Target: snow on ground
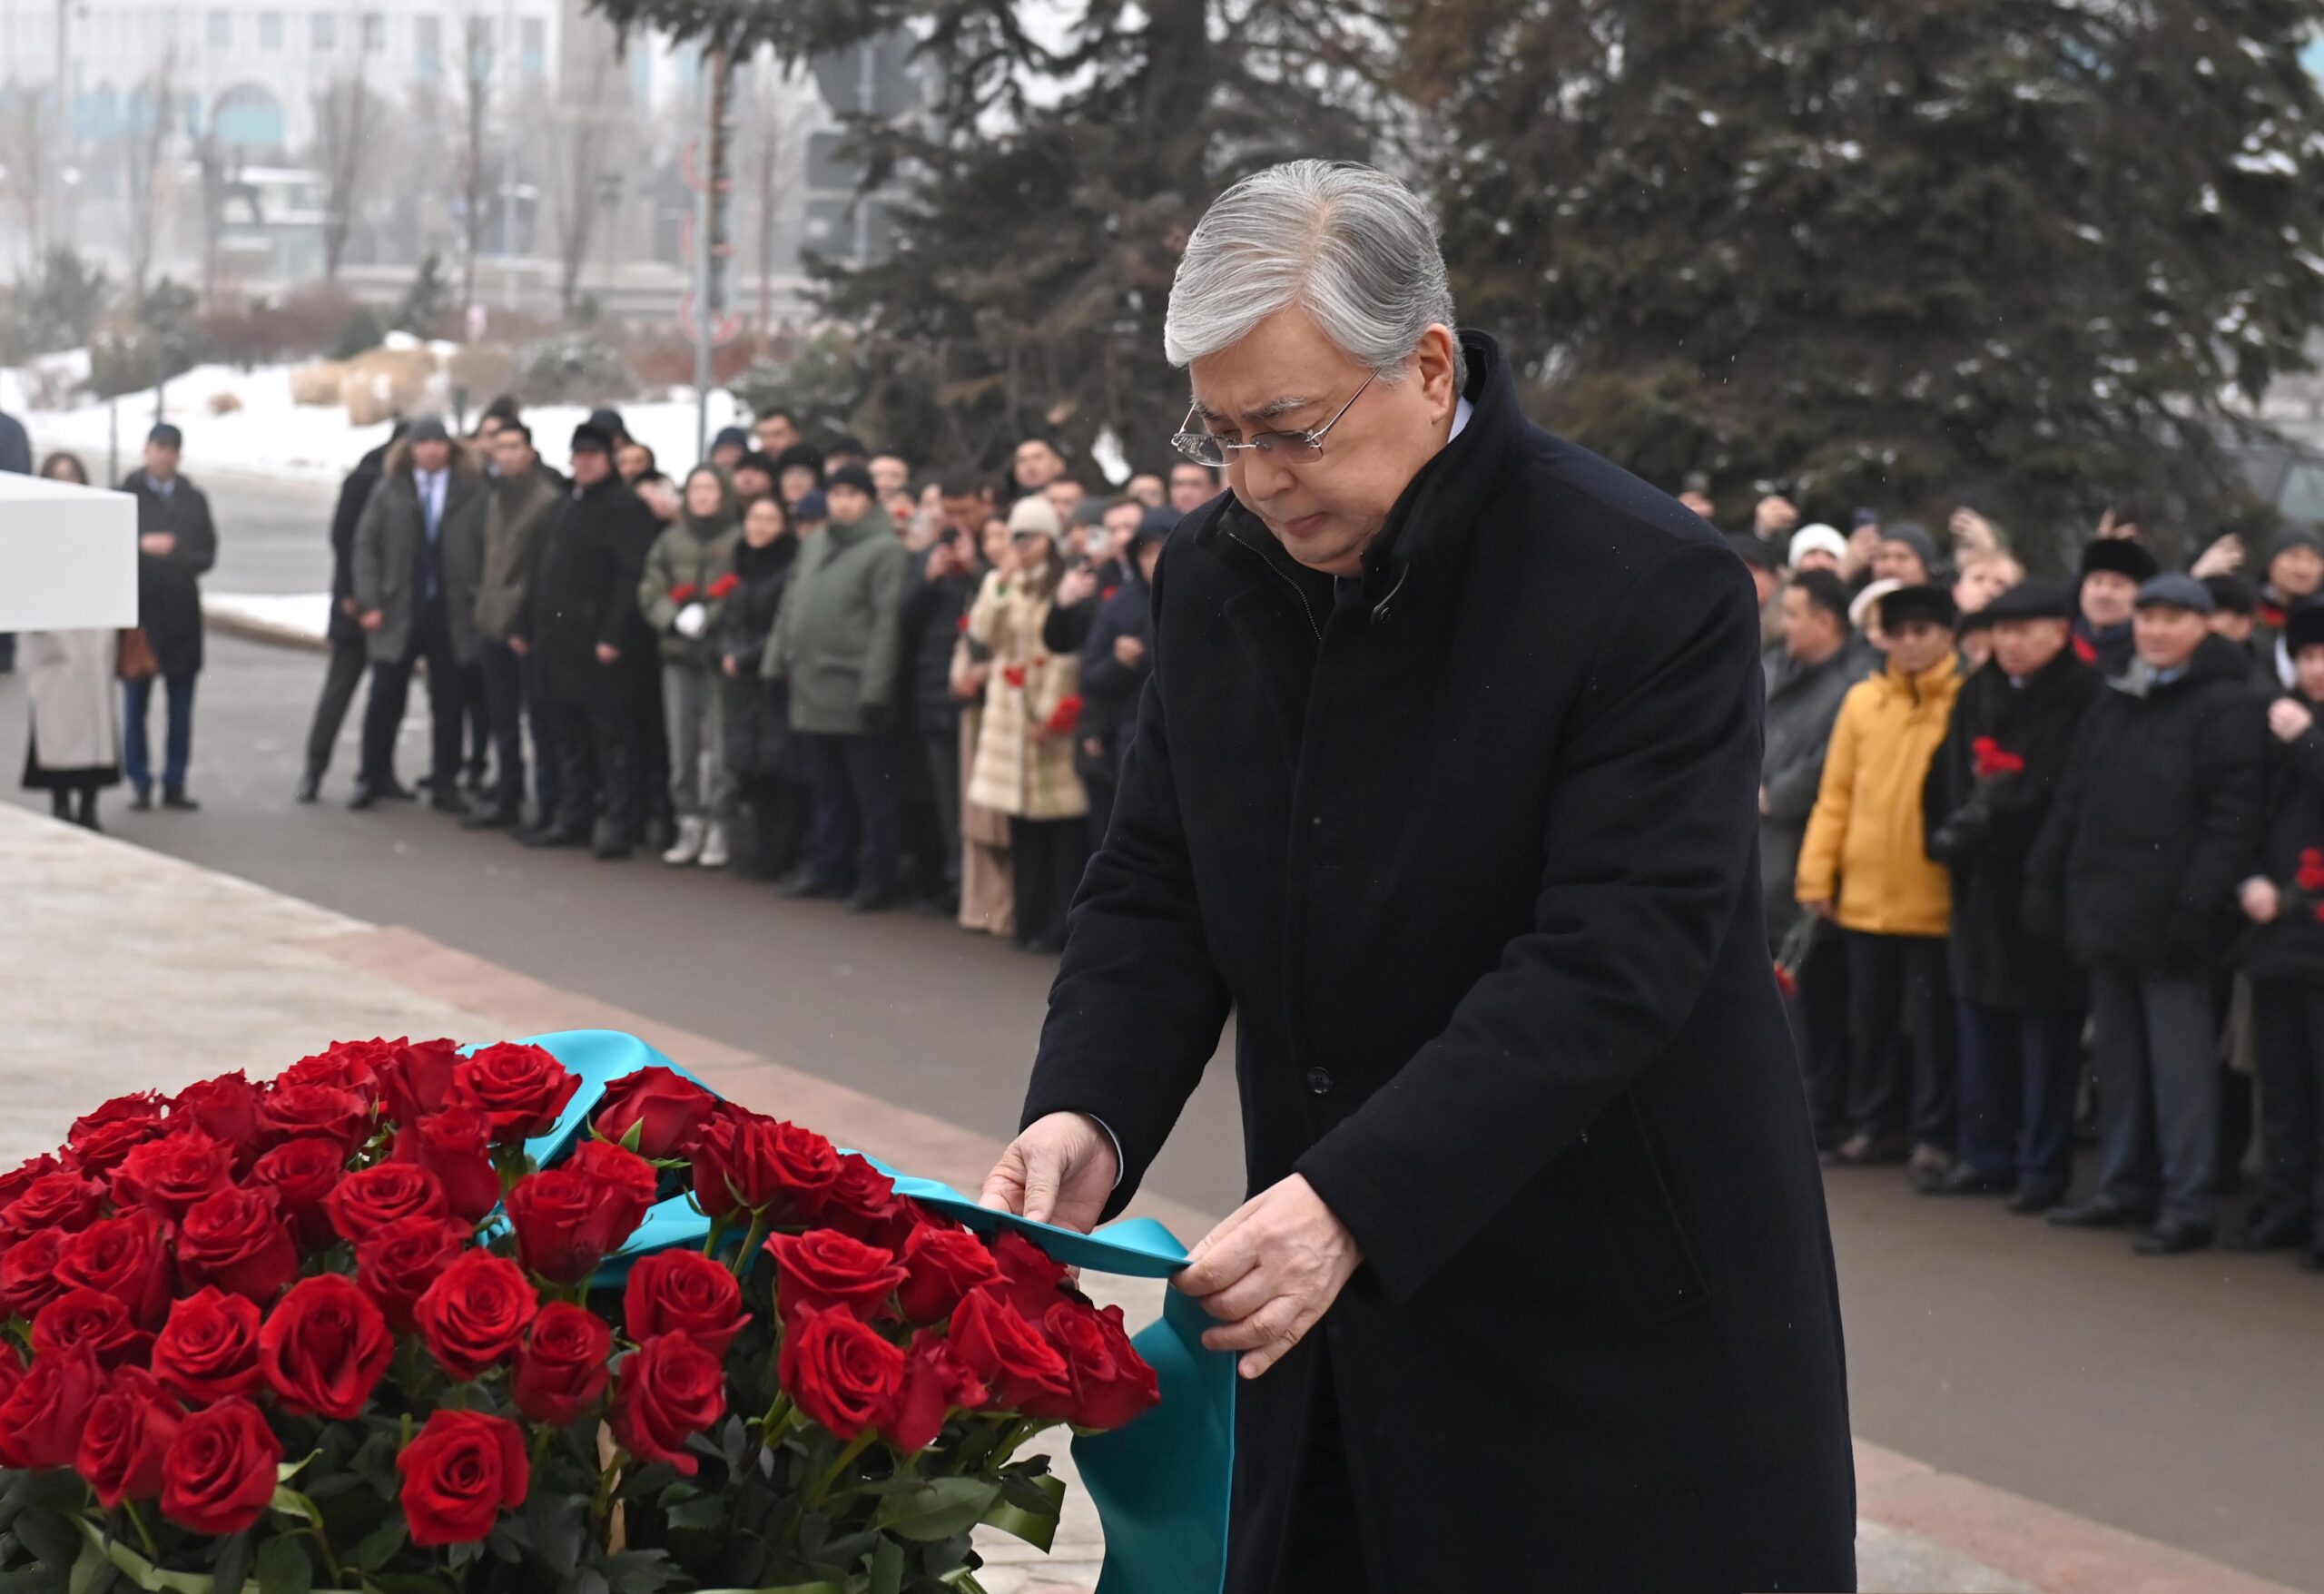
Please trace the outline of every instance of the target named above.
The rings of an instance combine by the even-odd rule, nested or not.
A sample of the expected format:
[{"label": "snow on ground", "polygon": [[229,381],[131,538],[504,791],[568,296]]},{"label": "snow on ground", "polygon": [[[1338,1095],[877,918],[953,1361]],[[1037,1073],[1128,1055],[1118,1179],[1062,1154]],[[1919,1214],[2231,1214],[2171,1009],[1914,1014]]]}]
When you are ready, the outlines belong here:
[{"label": "snow on ground", "polygon": [[[299,406],[290,401],[290,365],[252,369],[200,366],[165,385],[163,416],[185,432],[185,470],[197,479],[206,472],[228,471],[286,478],[335,481],[389,434],[388,425],[354,428],[340,407]],[[64,448],[78,453],[95,473],[103,468],[113,406],[96,400],[61,409],[34,408],[25,400],[30,384],[14,370],[0,369],[0,408],[24,420],[40,449]],[[694,463],[695,406],[691,389],[675,389],[668,399],[617,405],[629,432],[655,450],[660,467],[675,475]],[[526,408],[525,418],[545,458],[562,467],[571,430],[586,418],[587,406],[544,405]],[[117,399],[119,456],[124,471],[133,467],[146,430],[157,417],[151,389]],[[709,430],[734,422],[740,410],[730,394],[718,390],[710,397]],[[214,415],[211,398],[228,392],[241,403],[240,410]],[[473,400],[472,416],[489,395]]]}]

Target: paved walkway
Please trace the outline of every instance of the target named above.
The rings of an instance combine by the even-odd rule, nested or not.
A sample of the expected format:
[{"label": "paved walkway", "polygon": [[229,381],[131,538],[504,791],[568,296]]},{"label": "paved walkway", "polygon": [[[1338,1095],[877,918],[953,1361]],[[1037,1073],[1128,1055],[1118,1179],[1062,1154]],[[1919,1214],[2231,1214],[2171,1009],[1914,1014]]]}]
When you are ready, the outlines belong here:
[{"label": "paved walkway", "polygon": [[[448,1035],[478,1042],[566,1028],[611,1027],[635,1032],[735,1098],[794,1117],[920,1172],[973,1188],[998,1149],[989,1136],[515,972],[406,930],[373,927],[241,881],[0,805],[0,879],[9,882],[0,943],[0,1085],[12,1109],[0,1121],[0,1158],[17,1159],[54,1146],[74,1115],[129,1088],[168,1087],[229,1068],[266,1075],[332,1038],[376,1034]],[[1860,1555],[1866,1590],[1955,1590],[1969,1594],[2289,1594],[2280,1586],[1860,1442]],[[1078,1489],[1054,1554],[1045,1558],[1005,1539],[990,1545],[992,1594],[1065,1594],[1094,1585],[1102,1543]],[[1208,1225],[1206,1215],[1157,1198],[1138,1206],[1189,1239]],[[1158,1311],[1158,1286],[1128,1287],[1116,1297],[1139,1323]]]}]

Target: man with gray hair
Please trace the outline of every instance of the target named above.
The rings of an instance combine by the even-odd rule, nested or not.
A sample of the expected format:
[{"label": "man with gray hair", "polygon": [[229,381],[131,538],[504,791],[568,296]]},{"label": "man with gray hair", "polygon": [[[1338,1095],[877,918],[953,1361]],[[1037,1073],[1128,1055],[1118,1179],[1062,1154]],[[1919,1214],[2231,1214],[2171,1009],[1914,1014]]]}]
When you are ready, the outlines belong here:
[{"label": "man with gray hair", "polygon": [[1761,683],[1752,583],[1722,538],[1665,495],[1524,420],[1511,371],[1492,338],[1459,333],[1431,214],[1403,185],[1364,166],[1301,162],[1256,173],[1218,198],[1190,238],[1169,299],[1165,347],[1193,389],[1180,451],[1224,469],[1229,489],[1172,534],[1154,577],[1152,663],[1109,831],[1078,891],[1019,1134],[986,1183],[986,1203],[1082,1228],[1118,1213],[1148,1170],[1234,1011],[1250,1199],[1198,1244],[1175,1282],[1219,1320],[1206,1343],[1240,1356],[1229,1594],[1277,1590],[1852,1589],[1853,1479],[1836,1286],[1816,1153],[1762,928],[1756,855]]}]

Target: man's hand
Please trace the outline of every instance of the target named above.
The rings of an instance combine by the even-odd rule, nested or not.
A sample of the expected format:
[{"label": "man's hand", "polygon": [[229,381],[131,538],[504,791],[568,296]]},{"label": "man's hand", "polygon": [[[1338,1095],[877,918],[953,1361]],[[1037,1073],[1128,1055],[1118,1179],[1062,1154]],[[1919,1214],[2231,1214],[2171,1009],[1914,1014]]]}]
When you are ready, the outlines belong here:
[{"label": "man's hand", "polygon": [[383,609],[373,609],[362,613],[359,617],[359,625],[365,632],[376,632],[383,626],[385,617]]},{"label": "man's hand", "polygon": [[1112,1139],[1095,1119],[1083,1113],[1061,1112],[1048,1115],[1023,1130],[1005,1150],[985,1182],[980,1199],[983,1206],[1084,1232],[1093,1228],[1119,1180],[1120,1166]]},{"label": "man's hand", "polygon": [[726,654],[723,660],[723,672],[727,678],[740,678],[740,659],[734,654]]},{"label": "man's hand", "polygon": [[1770,494],[1760,499],[1754,510],[1755,531],[1764,538],[1772,538],[1789,532],[1799,523],[1799,511],[1788,498],[1779,494]]},{"label": "man's hand", "polygon": [[2199,580],[2234,572],[2245,563],[2246,552],[2241,538],[2233,532],[2221,536],[2210,545],[2191,567],[2189,574]]},{"label": "man's hand", "polygon": [[1118,663],[1126,668],[1135,669],[1146,656],[1146,646],[1142,640],[1133,635],[1124,635],[1116,639],[1113,651]]},{"label": "man's hand", "polygon": [[2312,712],[2293,699],[2286,697],[2275,700],[2269,707],[2268,715],[2270,727],[2279,739],[2287,742],[2297,740],[2314,724],[2314,716]]},{"label": "man's hand", "polygon": [[1801,899],[1798,905],[1804,911],[1816,918],[1827,920],[1832,917],[1832,903],[1829,899]]},{"label": "man's hand", "polygon": [[1241,1351],[1238,1372],[1246,1380],[1259,1377],[1301,1340],[1330,1307],[1363,1259],[1353,1237],[1303,1176],[1294,1174],[1246,1203],[1216,1227],[1191,1252],[1189,1264],[1172,1280],[1175,1288],[1196,1297],[1224,1326],[1205,1332],[1203,1343],[1212,1350]]},{"label": "man's hand", "polygon": [[508,638],[507,644],[514,654],[520,657],[527,656],[529,651],[529,643],[521,636],[513,635]]},{"label": "man's hand", "polygon": [[618,662],[621,656],[620,650],[613,644],[602,642],[596,644],[595,652],[597,661],[603,665],[611,665]]},{"label": "man's hand", "polygon": [[2280,914],[2281,903],[2280,891],[2274,882],[2263,877],[2255,877],[2243,882],[2239,893],[2240,904],[2246,916],[2254,923],[2263,925],[2272,922]]},{"label": "man's hand", "polygon": [[350,596],[340,599],[340,607],[342,613],[351,618],[359,616],[359,608],[355,600]]},{"label": "man's hand", "polygon": [[1999,531],[1989,519],[1973,508],[1965,506],[1956,508],[1950,517],[1948,528],[1956,550],[1964,554],[1986,554],[1999,551],[2002,546]]},{"label": "man's hand", "polygon": [[1055,596],[1055,603],[1057,607],[1072,607],[1084,602],[1097,592],[1098,578],[1095,573],[1087,567],[1077,567],[1068,572],[1059,581]]},{"label": "man's hand", "polygon": [[172,554],[176,546],[176,539],[173,534],[162,532],[144,534],[139,537],[139,548],[143,554],[157,557],[166,557]]}]

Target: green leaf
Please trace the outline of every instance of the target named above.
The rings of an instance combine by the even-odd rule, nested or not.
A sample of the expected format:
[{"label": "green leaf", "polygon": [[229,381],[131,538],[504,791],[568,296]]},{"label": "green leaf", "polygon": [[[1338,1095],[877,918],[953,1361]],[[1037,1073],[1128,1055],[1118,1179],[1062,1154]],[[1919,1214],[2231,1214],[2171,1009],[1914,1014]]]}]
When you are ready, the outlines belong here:
[{"label": "green leaf", "polygon": [[399,1510],[379,1528],[358,1541],[347,1558],[350,1563],[364,1572],[374,1572],[384,1567],[402,1549],[408,1539],[408,1527],[402,1513]]},{"label": "green leaf", "polygon": [[880,1540],[871,1558],[871,1594],[900,1594],[906,1566],[905,1556],[901,1540],[884,1537]]},{"label": "green leaf", "polygon": [[970,1477],[947,1477],[916,1481],[914,1488],[884,1497],[873,1520],[873,1527],[918,1541],[942,1540],[980,1522],[999,1497],[999,1485],[987,1480]]},{"label": "green leaf", "polygon": [[636,1154],[641,1147],[644,1121],[642,1117],[620,1137],[619,1144],[623,1148]]},{"label": "green leaf", "polygon": [[1003,1479],[1002,1494],[980,1520],[982,1524],[1009,1534],[1046,1552],[1051,1549],[1066,1494],[1064,1480],[1052,1476],[1032,1477],[1016,1473]]},{"label": "green leaf", "polygon": [[277,1464],[277,1484],[286,1484],[296,1477],[315,1460],[320,1451],[313,1451],[295,1462],[286,1461]]},{"label": "green leaf", "polygon": [[279,1484],[270,1501],[269,1509],[279,1514],[318,1524],[321,1521],[319,1510],[303,1493]]},{"label": "green leaf", "polygon": [[84,1534],[94,1535],[96,1530],[84,1520],[43,1508],[24,1511],[15,1523],[16,1535],[36,1560],[60,1569],[73,1566],[80,1551],[80,1544],[76,1541],[75,1528]]},{"label": "green leaf", "polygon": [[84,1542],[71,1568],[68,1579],[68,1594],[97,1594],[103,1584],[116,1569],[100,1544],[94,1540]]},{"label": "green leaf", "polygon": [[314,1583],[314,1567],[302,1540],[288,1535],[271,1539],[260,1549],[254,1564],[259,1594],[309,1594]]},{"label": "green leaf", "polygon": [[450,1594],[451,1585],[442,1579],[417,1573],[380,1573],[366,1579],[367,1582],[383,1594]]},{"label": "green leaf", "polygon": [[212,1571],[213,1588],[220,1590],[241,1590],[246,1580],[252,1546],[251,1533],[247,1530],[219,1540]]},{"label": "green leaf", "polygon": [[[90,1542],[96,1545],[136,1586],[151,1594],[212,1594],[215,1585],[211,1576],[161,1570],[133,1549],[118,1540],[108,1539],[98,1527],[84,1519],[74,1518],[72,1524]],[[68,1558],[56,1557],[54,1563],[62,1567]]]}]

